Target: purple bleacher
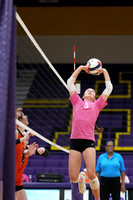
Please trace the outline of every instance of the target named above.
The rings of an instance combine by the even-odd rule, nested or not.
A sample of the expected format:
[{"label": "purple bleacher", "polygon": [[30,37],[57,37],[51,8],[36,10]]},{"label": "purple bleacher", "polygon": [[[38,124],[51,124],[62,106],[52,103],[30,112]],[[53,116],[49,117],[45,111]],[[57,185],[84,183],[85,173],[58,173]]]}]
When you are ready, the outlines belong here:
[{"label": "purple bleacher", "polygon": [[126,160],[128,163],[128,160],[132,160],[133,159],[133,155],[131,154],[132,155],[128,154],[123,154],[122,156],[124,160]]},{"label": "purple bleacher", "polygon": [[125,172],[128,177],[131,173],[131,168],[126,168],[126,171]]},{"label": "purple bleacher", "polygon": [[52,168],[47,167],[46,170],[48,168],[48,172],[53,173],[62,174],[65,175],[63,176],[68,175],[68,167],[56,167]]},{"label": "purple bleacher", "polygon": [[126,166],[126,172],[125,170],[126,175],[130,176],[128,177],[133,176],[133,168],[131,167],[127,168]]},{"label": "purple bleacher", "polygon": [[130,183],[133,183],[133,176],[129,176]]},{"label": "purple bleacher", "polygon": [[34,172],[36,175],[40,173],[56,173],[66,175],[68,175],[68,167],[33,167],[34,171]]},{"label": "purple bleacher", "polygon": [[124,161],[126,164],[132,164],[133,166],[133,158],[131,159],[129,159],[125,158]]},{"label": "purple bleacher", "polygon": [[129,175],[131,176],[132,175],[133,177],[133,167],[131,167],[130,170]]},{"label": "purple bleacher", "polygon": [[67,167],[68,165],[68,160],[63,160],[54,159],[50,160],[44,160],[44,166],[46,167],[50,166],[48,167]]},{"label": "purple bleacher", "polygon": [[31,175],[29,174],[34,175],[37,174],[35,172],[35,168],[33,167],[29,167],[27,166],[24,171],[24,173],[27,175]]},{"label": "purple bleacher", "polygon": [[[130,147],[131,146],[132,148],[133,144],[133,138],[128,139],[124,138],[119,138],[119,146],[129,146]],[[128,136],[127,135],[127,137],[128,137]]]},{"label": "purple bleacher", "polygon": [[32,175],[32,182],[37,182],[37,176],[36,175]]},{"label": "purple bleacher", "polygon": [[[99,124],[103,124],[103,126],[110,127],[115,127],[113,126],[117,127],[122,126],[122,120],[117,120],[117,118],[112,119],[114,120],[108,119],[105,118],[105,120],[104,117],[102,118],[98,121]],[[104,119],[104,121],[102,120]],[[106,116],[105,115],[105,117],[106,117]]]},{"label": "purple bleacher", "polygon": [[66,138],[67,140],[67,142],[70,138],[70,134],[64,134],[66,135],[62,134],[64,135],[60,134],[59,133],[58,139],[60,139],[61,140]]},{"label": "purple bleacher", "polygon": [[64,178],[64,182],[68,182],[69,184],[70,180],[69,176],[65,176]]},{"label": "purple bleacher", "polygon": [[57,153],[59,152],[53,152],[49,154],[51,155],[46,158],[42,156],[38,156],[34,155],[28,159],[31,160],[36,159],[39,160],[37,159],[42,160],[40,159],[45,160],[43,159],[50,160],[54,159],[61,160],[68,160],[69,156],[69,154],[62,152]]},{"label": "purple bleacher", "polygon": [[47,158],[45,157],[37,156],[35,155],[29,158],[29,161],[27,166],[24,172],[25,174],[30,175],[30,174],[34,175],[34,180],[32,181],[37,181],[37,177],[36,179],[37,174],[44,173],[55,173],[64,175],[64,182],[70,182],[68,174],[68,157],[69,155],[63,152],[61,153],[56,153],[52,152]]},{"label": "purple bleacher", "polygon": [[[129,168],[127,169],[131,168],[130,169],[132,168],[133,170],[133,160],[126,160],[125,158],[124,162],[125,164],[125,168]],[[133,171],[131,170],[129,171],[132,173]],[[130,174],[130,175],[131,175],[131,174]],[[132,175],[133,175],[133,174],[132,174]]]},{"label": "purple bleacher", "polygon": [[[133,140],[133,134],[131,132],[130,135],[120,135],[119,137],[123,139],[129,139]],[[133,128],[132,127],[132,129],[133,129]]]},{"label": "purple bleacher", "polygon": [[45,165],[44,160],[41,160],[38,159],[34,160],[29,160],[28,166],[30,164],[31,167],[44,167]]},{"label": "purple bleacher", "polygon": [[62,152],[57,153],[57,152],[54,153],[53,151],[48,158],[47,156],[47,160],[51,159],[50,160],[56,159],[59,160],[68,160],[69,156],[69,154]]},{"label": "purple bleacher", "polygon": [[43,158],[43,160],[41,159],[35,159],[37,160],[33,159],[30,159],[27,166],[30,167],[52,167],[50,168],[55,167],[67,167],[68,165],[68,160],[64,159],[65,160],[61,159],[60,160],[55,158],[53,159],[49,159],[51,160]]},{"label": "purple bleacher", "polygon": [[56,138],[56,143],[61,146],[70,146],[70,144],[69,139],[65,138],[62,140],[58,138],[57,140]]},{"label": "purple bleacher", "polygon": [[64,182],[70,182],[70,180],[68,174],[68,168],[66,167],[51,167],[53,168],[49,167],[39,167],[33,166],[35,167],[29,167],[31,168],[27,167],[24,172],[24,173],[29,176],[31,173],[33,177],[34,176],[33,182],[37,181],[37,174],[46,173],[53,173],[60,174],[64,175]]}]

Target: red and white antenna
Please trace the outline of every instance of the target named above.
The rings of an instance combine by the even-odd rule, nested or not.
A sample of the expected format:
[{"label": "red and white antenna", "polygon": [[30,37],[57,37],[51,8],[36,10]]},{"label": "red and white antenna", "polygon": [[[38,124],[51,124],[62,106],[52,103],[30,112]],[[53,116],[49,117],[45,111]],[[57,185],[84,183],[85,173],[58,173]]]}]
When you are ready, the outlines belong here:
[{"label": "red and white antenna", "polygon": [[75,46],[74,44],[74,49],[73,53],[74,59],[74,72],[76,68],[76,55],[75,50]]},{"label": "red and white antenna", "polygon": [[[75,82],[74,85],[75,83],[76,89],[79,95],[81,92],[81,87],[80,82],[77,82],[76,84],[76,80]],[[75,44],[74,47],[73,51],[74,59],[74,72],[76,69],[76,57]]]}]

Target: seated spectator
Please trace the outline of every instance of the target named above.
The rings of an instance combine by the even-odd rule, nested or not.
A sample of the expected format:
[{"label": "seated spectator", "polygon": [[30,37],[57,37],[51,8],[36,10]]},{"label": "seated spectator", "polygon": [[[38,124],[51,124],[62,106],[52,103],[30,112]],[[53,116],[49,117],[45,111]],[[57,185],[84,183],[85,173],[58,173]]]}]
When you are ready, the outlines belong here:
[{"label": "seated spectator", "polygon": [[[125,176],[125,183],[130,183],[130,180],[128,176],[126,174]],[[121,177],[120,178],[120,182],[122,182]]]},{"label": "seated spectator", "polygon": [[26,174],[22,174],[22,182],[29,182],[29,178]]}]

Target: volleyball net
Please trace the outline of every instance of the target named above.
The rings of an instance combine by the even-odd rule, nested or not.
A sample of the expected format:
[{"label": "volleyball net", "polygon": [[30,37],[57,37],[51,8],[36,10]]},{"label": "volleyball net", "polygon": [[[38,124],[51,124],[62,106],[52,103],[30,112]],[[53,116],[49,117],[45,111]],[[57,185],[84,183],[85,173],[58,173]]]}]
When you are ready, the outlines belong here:
[{"label": "volleyball net", "polygon": [[[26,127],[21,123],[17,120],[17,124],[24,127],[28,130],[35,135],[37,143],[41,145],[45,143],[45,146],[50,145],[51,150],[61,150],[69,153],[69,143],[70,131],[72,115],[72,110],[71,105],[69,101],[69,94],[67,88],[66,81],[59,75],[59,66],[57,70],[52,64],[42,50],[37,41],[40,38],[34,38],[22,20],[20,16],[16,13],[17,23],[17,107],[22,107],[24,113],[28,116],[29,122],[29,127]],[[63,75],[66,80],[64,69]],[[35,140],[35,138],[32,139]]]}]

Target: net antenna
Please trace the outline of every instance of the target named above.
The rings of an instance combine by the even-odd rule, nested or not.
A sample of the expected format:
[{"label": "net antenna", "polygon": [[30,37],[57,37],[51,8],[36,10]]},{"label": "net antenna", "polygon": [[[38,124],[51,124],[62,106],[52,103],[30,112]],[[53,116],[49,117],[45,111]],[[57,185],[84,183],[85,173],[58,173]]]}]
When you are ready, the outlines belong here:
[{"label": "net antenna", "polygon": [[[42,50],[34,38],[31,34],[26,26],[17,12],[16,13],[16,18],[19,23],[31,41],[36,48],[43,58],[47,63],[51,69],[61,82],[65,87],[68,90],[67,84],[65,82],[53,66]],[[16,120],[16,124],[21,127],[29,131],[36,136],[42,140],[55,147],[67,153],[69,153],[69,150],[66,149],[60,146],[53,142],[52,142],[43,136],[41,135],[37,132],[25,125],[18,120]]]},{"label": "net antenna", "polygon": [[74,72],[76,68],[76,57],[75,48],[75,44],[74,46],[74,50],[73,54],[74,58]]}]

